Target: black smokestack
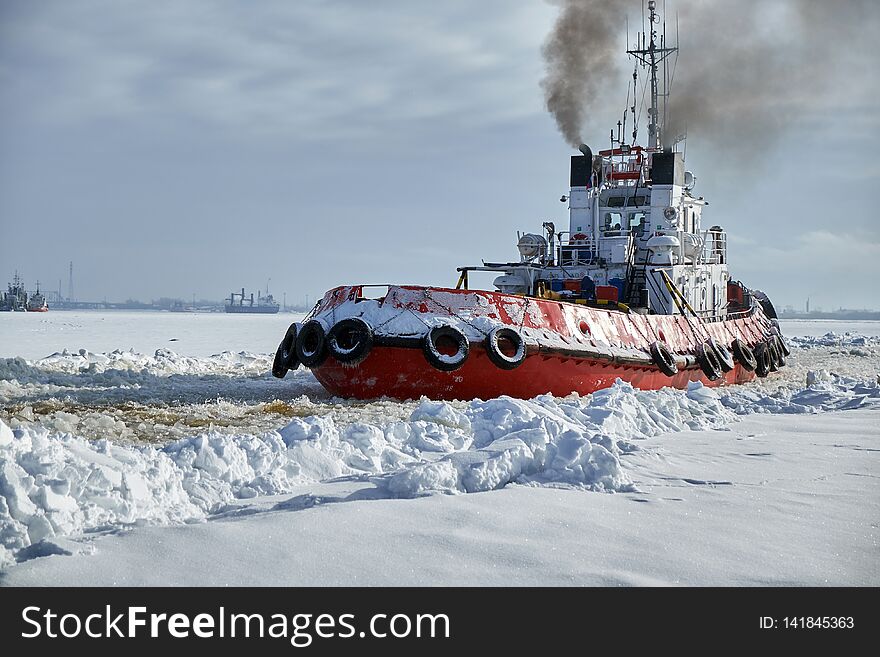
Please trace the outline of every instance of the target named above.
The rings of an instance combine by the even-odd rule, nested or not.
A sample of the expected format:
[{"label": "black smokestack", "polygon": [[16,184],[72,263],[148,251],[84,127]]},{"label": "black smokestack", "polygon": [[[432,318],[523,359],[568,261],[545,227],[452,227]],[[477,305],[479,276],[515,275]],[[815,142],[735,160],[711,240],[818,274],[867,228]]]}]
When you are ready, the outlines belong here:
[{"label": "black smokestack", "polygon": [[607,0],[549,0],[562,8],[553,30],[542,49],[547,72],[541,83],[547,107],[554,117],[560,131],[571,146],[577,148],[583,140],[584,121],[591,106],[607,96],[604,88],[606,82],[616,80],[618,64],[624,61],[616,46],[623,32],[619,6]]}]

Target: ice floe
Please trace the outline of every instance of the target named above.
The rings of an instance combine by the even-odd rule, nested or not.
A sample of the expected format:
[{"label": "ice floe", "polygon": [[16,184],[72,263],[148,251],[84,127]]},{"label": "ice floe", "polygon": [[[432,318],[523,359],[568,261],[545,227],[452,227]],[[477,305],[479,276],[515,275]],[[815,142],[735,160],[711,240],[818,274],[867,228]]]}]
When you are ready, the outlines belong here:
[{"label": "ice floe", "polygon": [[364,414],[370,421],[341,422],[331,414],[294,418],[283,427],[257,434],[225,434],[209,431],[161,445],[122,444],[106,440],[89,440],[73,433],[26,424],[12,430],[0,421],[0,563],[26,557],[41,540],[143,524],[171,524],[202,521],[237,499],[285,493],[302,484],[350,475],[372,481],[381,497],[414,497],[434,493],[460,494],[492,490],[510,484],[574,487],[605,492],[628,491],[633,487],[620,457],[638,448],[639,441],[667,432],[721,428],[741,415],[756,413],[815,413],[880,404],[880,386],[874,381],[860,381],[820,371],[812,373],[809,387],[771,392],[759,386],[737,386],[718,390],[693,383],[687,390],[639,391],[623,381],[587,397],[476,400],[457,404],[425,400],[413,405],[406,420]]}]

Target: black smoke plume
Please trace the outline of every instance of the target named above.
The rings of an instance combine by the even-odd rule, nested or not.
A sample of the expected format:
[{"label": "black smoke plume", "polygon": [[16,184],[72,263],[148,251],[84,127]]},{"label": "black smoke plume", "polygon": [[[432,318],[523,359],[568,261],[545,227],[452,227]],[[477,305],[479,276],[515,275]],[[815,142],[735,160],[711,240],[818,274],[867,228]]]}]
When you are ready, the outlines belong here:
[{"label": "black smoke plume", "polygon": [[607,97],[606,87],[617,78],[619,64],[623,61],[616,47],[620,31],[620,20],[615,3],[595,0],[554,0],[562,9],[553,30],[542,49],[546,64],[546,75],[541,84],[544,91],[546,104],[567,142],[576,148],[582,141],[586,115],[590,108]]},{"label": "black smoke plume", "polygon": [[[862,101],[864,111],[876,113],[880,89],[880,58],[871,41],[880,31],[880,2],[876,0],[667,0],[657,0],[658,10],[666,4],[667,45],[674,45],[678,19],[680,51],[664,115],[663,140],[666,146],[685,132],[730,148],[749,148],[770,142],[798,120],[809,120],[811,112],[840,108],[843,113]],[[576,147],[588,128],[594,133],[602,127],[589,124],[589,109],[617,102],[627,80],[619,73],[629,67],[622,48],[625,19],[629,12],[630,27],[641,26],[641,1],[615,2],[608,0],[553,0],[560,8],[560,15],[543,48],[547,72],[542,82],[546,103],[566,141]],[[648,72],[642,70],[640,80],[645,81]],[[841,82],[857,80],[855,87]]]}]

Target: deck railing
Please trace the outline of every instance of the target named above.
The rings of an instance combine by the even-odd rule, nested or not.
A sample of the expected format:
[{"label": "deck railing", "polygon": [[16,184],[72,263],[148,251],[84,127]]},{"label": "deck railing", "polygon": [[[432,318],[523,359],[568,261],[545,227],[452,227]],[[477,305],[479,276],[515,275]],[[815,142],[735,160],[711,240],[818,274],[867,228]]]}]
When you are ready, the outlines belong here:
[{"label": "deck railing", "polygon": [[698,264],[724,264],[727,260],[727,236],[725,232],[719,231],[708,230],[700,233],[702,241],[702,247],[698,261]]}]

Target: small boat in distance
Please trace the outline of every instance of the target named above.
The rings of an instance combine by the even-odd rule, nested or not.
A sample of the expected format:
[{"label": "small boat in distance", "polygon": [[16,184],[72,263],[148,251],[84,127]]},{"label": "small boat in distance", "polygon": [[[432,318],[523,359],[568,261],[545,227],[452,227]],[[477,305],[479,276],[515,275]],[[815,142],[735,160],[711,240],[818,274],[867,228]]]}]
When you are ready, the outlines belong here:
[{"label": "small boat in distance", "polygon": [[16,270],[14,275],[13,282],[9,284],[6,292],[0,294],[0,311],[12,311],[21,312],[26,311],[28,302],[28,297],[21,280],[20,276]]},{"label": "small boat in distance", "polygon": [[27,302],[26,308],[28,312],[46,312],[49,310],[46,298],[40,291],[39,282],[36,285],[36,290],[29,298]]},{"label": "small boat in distance", "polygon": [[248,298],[245,294],[245,288],[242,288],[240,293],[232,292],[225,303],[225,312],[230,313],[272,314],[279,313],[280,305],[267,290],[265,296],[258,293],[256,300],[255,300],[253,291]]}]

